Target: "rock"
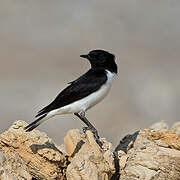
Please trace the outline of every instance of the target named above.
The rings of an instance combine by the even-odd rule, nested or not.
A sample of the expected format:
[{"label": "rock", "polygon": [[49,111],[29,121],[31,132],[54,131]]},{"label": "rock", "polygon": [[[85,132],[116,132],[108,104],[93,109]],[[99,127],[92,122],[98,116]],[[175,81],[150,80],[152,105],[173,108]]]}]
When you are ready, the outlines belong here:
[{"label": "rock", "polygon": [[69,130],[64,138],[64,144],[58,146],[44,133],[34,129],[32,132],[25,132],[23,128],[28,124],[23,121],[16,121],[9,129],[0,135],[0,180],[19,180],[23,179],[30,180],[34,178],[41,180],[67,180],[138,180],[180,180],[180,138],[179,131],[180,123],[176,123],[169,131],[166,124],[162,122],[156,124],[147,129],[140,130],[132,134],[126,135],[120,142],[114,151],[111,143],[104,138],[100,138],[103,145],[101,149],[96,141],[92,132],[87,130],[86,133],[82,133],[77,129]]},{"label": "rock", "polygon": [[174,124],[173,125],[171,128],[171,130],[175,132],[176,134],[180,135],[180,122],[177,122]]},{"label": "rock", "polygon": [[159,121],[161,122],[158,122],[154,124],[151,126],[150,125],[150,129],[155,130],[163,130],[163,129],[167,130],[168,129],[168,125],[163,121]]},{"label": "rock", "polygon": [[30,132],[25,132],[24,127],[28,124],[23,121],[16,121],[9,129],[0,135],[0,149],[3,153],[6,160],[3,166],[3,168],[8,170],[13,176],[21,178],[32,179],[32,176],[41,179],[53,179],[63,177],[63,170],[66,165],[67,161],[65,156],[57,147],[47,135],[37,130]]},{"label": "rock", "polygon": [[[129,140],[128,138],[124,143],[122,140],[115,151],[119,151],[121,148],[128,147],[126,142],[130,142],[132,145],[132,139],[134,140],[133,144],[130,149],[127,149],[127,156],[124,161],[125,161],[126,165],[122,167],[121,159],[124,155],[123,154],[119,157],[120,161],[119,162],[119,166],[121,167],[120,172],[121,172],[120,176],[120,180],[125,180],[130,179],[137,180],[150,180],[154,179],[159,180],[169,179],[178,180],[180,176],[180,145],[180,137],[172,131],[166,130],[160,130],[156,131],[148,129],[140,131],[128,136]],[[162,146],[162,144],[166,144],[166,146]]]},{"label": "rock", "polygon": [[106,180],[110,179],[113,174],[115,172],[114,157],[111,143],[108,142],[104,139],[100,139],[103,143],[103,148],[101,149],[94,139],[94,136],[91,131],[86,131],[86,136],[83,134],[78,130],[70,130],[65,137],[64,140],[66,151],[71,158],[71,162],[67,168],[66,175],[68,180],[91,180],[89,179],[98,180]]}]

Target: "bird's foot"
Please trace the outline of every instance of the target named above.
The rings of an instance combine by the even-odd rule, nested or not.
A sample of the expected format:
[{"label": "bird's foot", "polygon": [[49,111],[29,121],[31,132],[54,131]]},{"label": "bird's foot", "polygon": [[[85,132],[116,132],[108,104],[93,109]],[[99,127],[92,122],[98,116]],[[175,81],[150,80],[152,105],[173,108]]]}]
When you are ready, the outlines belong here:
[{"label": "bird's foot", "polygon": [[93,127],[83,127],[83,131],[85,134],[87,130],[90,130],[94,135],[96,142],[100,147],[101,148],[102,148],[103,143],[101,142],[99,138],[98,131]]},{"label": "bird's foot", "polygon": [[96,129],[92,127],[83,127],[83,131],[85,134],[87,130],[89,130],[94,134],[95,138],[99,139],[99,137],[98,133]]}]

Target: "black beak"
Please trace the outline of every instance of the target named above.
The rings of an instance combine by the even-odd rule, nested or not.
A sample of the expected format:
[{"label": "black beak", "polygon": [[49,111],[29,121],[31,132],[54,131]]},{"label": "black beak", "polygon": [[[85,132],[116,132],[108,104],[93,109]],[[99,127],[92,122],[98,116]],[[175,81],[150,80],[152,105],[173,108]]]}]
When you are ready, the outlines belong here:
[{"label": "black beak", "polygon": [[80,55],[80,57],[85,58],[87,58],[88,60],[89,55],[87,54],[83,54],[85,55]]}]

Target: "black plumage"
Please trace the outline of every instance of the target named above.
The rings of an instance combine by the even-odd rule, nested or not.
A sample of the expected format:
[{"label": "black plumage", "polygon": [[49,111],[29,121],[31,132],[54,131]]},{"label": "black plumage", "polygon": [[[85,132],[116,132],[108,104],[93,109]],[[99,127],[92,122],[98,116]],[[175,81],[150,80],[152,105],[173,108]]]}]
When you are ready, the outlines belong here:
[{"label": "black plumage", "polygon": [[38,112],[38,114],[34,117],[38,117],[51,111],[62,107],[72,103],[78,100],[82,99],[86,97],[92,93],[96,91],[105,83],[107,79],[106,72],[103,68],[92,68],[82,76],[77,79],[76,80],[71,82],[72,83],[61,92],[58,95],[53,102],[48,105]]},{"label": "black plumage", "polygon": [[[49,118],[48,116],[50,113],[52,111],[73,103],[86,97],[98,91],[106,82],[108,77],[107,76],[107,71],[111,72],[112,73],[117,73],[117,66],[115,62],[115,56],[112,54],[106,51],[102,50],[92,50],[94,51],[90,51],[88,54],[82,55],[80,56],[87,59],[88,59],[91,65],[91,69],[74,81],[73,81],[69,83],[70,85],[66,87],[63,91],[61,91],[55,99],[48,105],[39,111],[36,116],[36,120],[31,123],[27,126],[25,128],[26,131],[30,131],[37,127],[39,125],[45,120]],[[95,129],[85,117],[85,113],[80,115],[78,113],[80,112],[71,112],[73,113],[86,123],[86,126],[87,124],[89,128],[96,130]]]}]

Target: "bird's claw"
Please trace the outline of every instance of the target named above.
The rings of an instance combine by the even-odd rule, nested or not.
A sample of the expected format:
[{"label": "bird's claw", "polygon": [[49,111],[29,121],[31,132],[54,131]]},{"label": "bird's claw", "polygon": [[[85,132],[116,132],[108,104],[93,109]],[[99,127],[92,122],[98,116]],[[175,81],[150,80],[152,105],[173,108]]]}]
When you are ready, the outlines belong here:
[{"label": "bird's claw", "polygon": [[83,131],[85,134],[87,130],[89,130],[94,134],[95,138],[98,138],[99,139],[98,133],[96,129],[95,128],[87,127],[83,127]]},{"label": "bird's claw", "polygon": [[90,130],[93,134],[95,138],[97,144],[102,148],[103,143],[99,140],[99,137],[98,132],[95,128],[91,127],[83,127],[83,131],[85,134],[87,130]]},{"label": "bird's claw", "polygon": [[84,134],[85,132],[86,134],[87,129],[88,130],[90,129],[87,127],[83,127],[82,129]]}]

